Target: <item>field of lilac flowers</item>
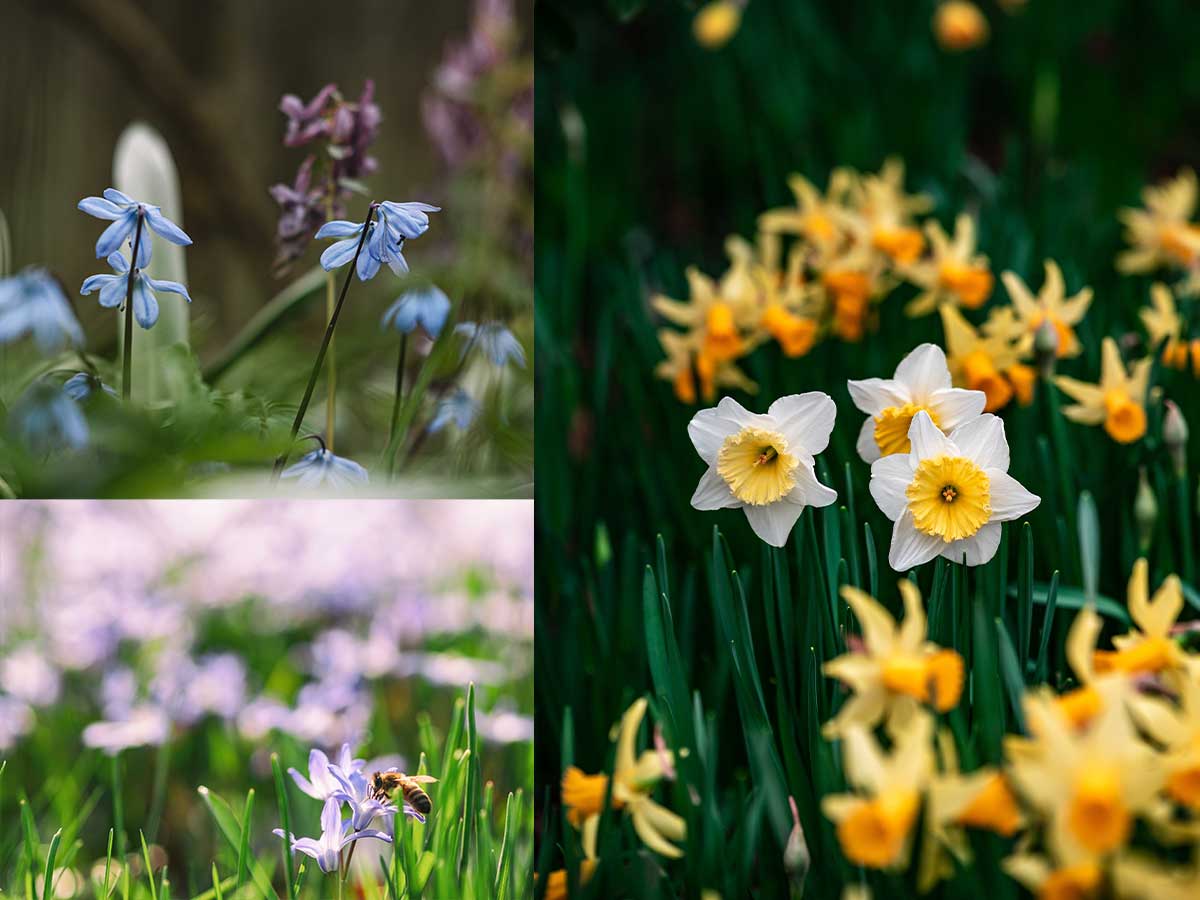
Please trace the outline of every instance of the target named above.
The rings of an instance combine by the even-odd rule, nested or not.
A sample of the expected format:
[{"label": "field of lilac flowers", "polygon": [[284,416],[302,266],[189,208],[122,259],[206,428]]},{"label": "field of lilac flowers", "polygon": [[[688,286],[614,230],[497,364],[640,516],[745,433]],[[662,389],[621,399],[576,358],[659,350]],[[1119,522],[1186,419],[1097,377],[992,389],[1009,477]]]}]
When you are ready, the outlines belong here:
[{"label": "field of lilac flowers", "polygon": [[[496,898],[525,896],[532,872],[532,508],[527,502],[279,500],[243,501],[32,502],[0,505],[0,895],[17,897],[224,898]],[[392,768],[437,779],[423,784],[433,808],[426,816],[397,793],[385,801],[372,793],[371,775]]]},{"label": "field of lilac flowers", "polygon": [[[89,152],[111,160],[111,177],[71,195],[66,170],[35,197],[0,192],[0,497],[250,496],[295,491],[420,496],[525,496],[532,486],[532,374],[525,355],[532,331],[532,67],[513,0],[477,0],[468,6],[467,32],[450,40],[432,70],[411,71],[392,59],[379,61],[380,77],[299,84],[256,118],[288,150],[290,170],[249,170],[239,158],[240,184],[200,182],[183,112],[141,122],[131,113],[115,144],[89,140]],[[32,225],[90,216],[95,228],[84,242],[74,224],[40,256],[30,255]],[[395,134],[432,150],[442,168],[437,178],[411,179],[396,146]],[[218,222],[193,231],[189,212],[215,202],[224,208]],[[397,116],[403,93],[420,93],[419,116]],[[219,133],[210,155],[237,154],[231,134]],[[94,266],[81,281],[66,275],[94,256]],[[22,204],[20,221],[6,217],[5,200]],[[213,189],[215,200],[188,193],[197,184]],[[194,269],[195,252],[218,258]],[[386,130],[391,151],[379,151]]]}]

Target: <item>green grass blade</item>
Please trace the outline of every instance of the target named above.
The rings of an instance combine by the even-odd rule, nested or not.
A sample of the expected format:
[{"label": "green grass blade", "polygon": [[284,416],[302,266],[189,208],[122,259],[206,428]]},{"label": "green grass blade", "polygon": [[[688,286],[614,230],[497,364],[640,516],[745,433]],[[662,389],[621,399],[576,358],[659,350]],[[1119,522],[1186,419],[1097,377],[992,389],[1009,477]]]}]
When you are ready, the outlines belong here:
[{"label": "green grass blade", "polygon": [[293,832],[291,825],[290,808],[282,768],[277,754],[272,752],[271,759],[272,769],[281,824],[284,835],[281,839],[282,844],[281,849],[286,891],[288,900],[292,900],[296,897],[292,870],[292,854],[290,843]]},{"label": "green grass blade", "polygon": [[54,879],[55,863],[63,830],[59,829],[52,837],[48,848],[44,870],[42,886],[42,900],[51,900],[56,894],[54,887]]},{"label": "green grass blade", "polygon": [[144,833],[139,829],[140,846],[143,860],[145,867],[145,874],[150,888],[151,900],[157,900],[158,896],[157,888],[155,883],[152,864]]}]

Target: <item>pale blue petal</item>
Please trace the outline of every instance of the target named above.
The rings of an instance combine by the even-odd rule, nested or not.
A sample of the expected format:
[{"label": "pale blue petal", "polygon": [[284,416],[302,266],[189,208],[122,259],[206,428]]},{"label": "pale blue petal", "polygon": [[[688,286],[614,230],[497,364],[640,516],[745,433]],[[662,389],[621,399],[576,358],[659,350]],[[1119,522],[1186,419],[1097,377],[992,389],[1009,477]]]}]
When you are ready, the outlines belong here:
[{"label": "pale blue petal", "polygon": [[96,246],[96,258],[103,258],[118,250],[123,242],[132,232],[136,224],[136,211],[129,211],[106,228],[98,240]]},{"label": "pale blue petal", "polygon": [[174,281],[153,279],[146,276],[142,276],[149,285],[151,289],[157,292],[168,292],[181,295],[190,303],[191,299],[185,286],[180,283]]},{"label": "pale blue petal", "polygon": [[333,237],[342,238],[360,234],[364,223],[356,223],[345,220],[335,220],[325,223],[316,233],[315,238],[320,239]]},{"label": "pale blue petal", "polygon": [[124,301],[128,292],[128,275],[112,276],[112,280],[105,284],[101,289],[99,297],[99,302],[102,307],[113,308],[120,306]]},{"label": "pale blue petal", "polygon": [[119,252],[114,252],[108,256],[106,261],[115,272],[123,274],[127,272],[129,268],[128,264],[123,255]]},{"label": "pale blue petal", "polygon": [[377,274],[381,265],[381,261],[369,252],[359,254],[357,265],[357,273],[360,280],[363,281],[369,280]]},{"label": "pale blue petal", "polygon": [[190,245],[193,241],[180,227],[166,217],[155,207],[147,207],[145,216],[146,222],[152,230],[171,243],[183,246]]},{"label": "pale blue petal", "polygon": [[87,197],[79,202],[78,209],[97,218],[109,220],[115,220],[121,217],[125,211],[114,203],[99,197]]},{"label": "pale blue petal", "polygon": [[110,282],[114,280],[123,280],[120,275],[106,274],[96,274],[88,277],[83,283],[80,290],[80,295],[89,295],[94,291],[102,288]]},{"label": "pale blue petal", "polygon": [[340,267],[351,261],[357,249],[358,239],[350,238],[330,245],[321,255],[320,263],[327,272]]},{"label": "pale blue petal", "polygon": [[114,203],[129,206],[136,205],[136,201],[131,198],[122,192],[114,188],[108,188],[103,192],[103,196],[110,201]]},{"label": "pale blue petal", "polygon": [[158,301],[143,278],[139,278],[134,286],[133,301],[135,319],[142,328],[147,330],[153,327],[157,320],[159,313]]}]

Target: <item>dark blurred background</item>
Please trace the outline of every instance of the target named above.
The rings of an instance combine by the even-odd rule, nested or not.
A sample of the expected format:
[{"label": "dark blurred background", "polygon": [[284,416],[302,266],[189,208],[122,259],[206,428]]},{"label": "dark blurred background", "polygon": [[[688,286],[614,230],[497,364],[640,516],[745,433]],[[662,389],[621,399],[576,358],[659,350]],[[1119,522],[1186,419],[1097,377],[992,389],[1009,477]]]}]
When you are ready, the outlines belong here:
[{"label": "dark blurred background", "polygon": [[[105,269],[92,252],[99,223],[74,209],[79,200],[112,184],[112,151],[118,135],[131,121],[145,120],[165,135],[180,174],[184,208],[183,225],[195,242],[187,253],[194,347],[202,359],[218,340],[229,336],[286,283],[271,274],[278,207],[267,192],[273,183],[290,183],[308,149],[282,146],[285,118],[277,109],[281,95],[292,92],[308,102],[326,82],[337,82],[348,99],[357,98],[365,79],[373,77],[383,122],[373,150],[380,171],[366,179],[377,199],[422,200],[447,207],[447,164],[427,134],[422,120],[422,100],[449,45],[467,40],[474,4],[468,0],[432,3],[403,0],[248,2],[241,0],[3,0],[0,11],[0,207],[10,222],[15,268],[35,263],[47,266],[72,289],[88,275]],[[78,304],[94,348],[116,342],[110,315],[94,303]],[[438,247],[472,225],[447,208],[429,240]],[[434,246],[422,246],[410,255],[413,267],[429,264]],[[528,36],[529,3],[516,3],[522,34]],[[321,248],[310,248],[291,275],[314,264]],[[353,198],[350,216],[361,215],[367,199]]]}]

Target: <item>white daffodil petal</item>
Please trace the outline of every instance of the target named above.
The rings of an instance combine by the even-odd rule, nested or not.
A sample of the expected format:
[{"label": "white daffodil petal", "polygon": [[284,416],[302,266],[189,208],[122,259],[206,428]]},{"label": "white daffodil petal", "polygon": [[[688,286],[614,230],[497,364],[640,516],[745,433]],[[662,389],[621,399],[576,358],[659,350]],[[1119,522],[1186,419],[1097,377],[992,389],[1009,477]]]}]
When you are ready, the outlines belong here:
[{"label": "white daffodil petal", "polygon": [[985,470],[989,480],[991,510],[991,520],[1001,522],[1015,519],[1032,511],[1040,504],[1040,498],[1029,491],[1011,476],[997,469]]},{"label": "white daffodil petal", "polygon": [[987,396],[981,391],[951,388],[937,391],[930,396],[928,406],[936,416],[943,429],[951,431],[983,414]]},{"label": "white daffodil petal", "polygon": [[691,499],[691,504],[693,508],[706,511],[731,507],[735,508],[743,505],[734,496],[728,484],[719,474],[715,468],[709,468],[701,478]]},{"label": "white daffodil petal", "polygon": [[804,452],[815,456],[827,447],[836,416],[836,405],[830,396],[822,392],[807,392],[782,397],[773,402],[769,408],[767,416],[774,421],[774,428],[786,438],[790,452]]},{"label": "white daffodil petal", "polygon": [[762,506],[746,505],[744,509],[747,519],[756,535],[771,546],[782,547],[786,544],[789,535],[804,507],[795,503],[782,501]]},{"label": "white daffodil petal", "polygon": [[820,483],[817,479],[813,465],[802,460],[793,473],[796,482],[795,486],[785,498],[786,502],[802,506],[811,506],[819,508],[828,506],[837,500],[836,491]]},{"label": "white daffodil petal", "polygon": [[959,449],[962,455],[970,459],[983,469],[993,468],[1007,473],[1010,461],[1008,444],[1005,435],[1003,421],[995,415],[985,414],[956,428],[950,438]]},{"label": "white daffodil petal", "polygon": [[906,509],[908,501],[906,491],[913,478],[914,469],[909,455],[900,453],[878,459],[872,464],[869,488],[871,495],[883,513],[892,521],[896,521]]},{"label": "white daffodil petal", "polygon": [[914,464],[925,458],[942,455],[961,455],[955,446],[933,422],[928,414],[923,409],[913,417],[908,434],[911,445],[911,458]]},{"label": "white daffodil petal", "polygon": [[889,554],[889,564],[896,572],[903,572],[934,559],[945,545],[940,538],[922,533],[915,528],[912,515],[906,508],[902,515],[895,521]]},{"label": "white daffodil petal", "polygon": [[871,463],[880,458],[881,453],[874,436],[875,424],[874,417],[867,417],[861,427],[856,443],[856,451],[864,462]]},{"label": "white daffodil petal", "polygon": [[950,561],[975,566],[988,562],[995,554],[1000,543],[1002,526],[998,521],[991,521],[982,526],[978,532],[971,537],[947,543],[939,541],[940,547],[940,555]]},{"label": "white daffodil petal", "polygon": [[[698,411],[688,425],[688,434],[701,458],[710,466],[715,464],[718,452],[725,438],[742,428],[742,416],[737,413],[747,413],[739,404],[729,398],[724,398],[718,407]],[[727,401],[735,407],[736,411],[727,405]]]},{"label": "white daffodil petal", "polygon": [[943,349],[933,344],[927,343],[918,346],[907,355],[896,368],[894,379],[907,387],[912,396],[919,399],[928,397],[933,392],[951,387],[951,378]]},{"label": "white daffodil petal", "polygon": [[884,409],[895,406],[901,406],[911,401],[911,396],[904,386],[891,379],[870,378],[861,380],[848,380],[847,386],[853,402],[860,411],[871,416],[878,415]]}]

